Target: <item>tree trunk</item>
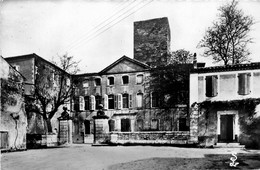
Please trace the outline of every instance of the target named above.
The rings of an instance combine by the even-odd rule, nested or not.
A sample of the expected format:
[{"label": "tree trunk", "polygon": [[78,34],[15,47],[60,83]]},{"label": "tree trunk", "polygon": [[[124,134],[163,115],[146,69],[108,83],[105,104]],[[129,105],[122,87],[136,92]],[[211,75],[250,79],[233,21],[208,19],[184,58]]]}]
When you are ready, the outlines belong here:
[{"label": "tree trunk", "polygon": [[46,121],[47,127],[47,131],[48,133],[52,133],[52,130],[51,119],[47,118]]}]

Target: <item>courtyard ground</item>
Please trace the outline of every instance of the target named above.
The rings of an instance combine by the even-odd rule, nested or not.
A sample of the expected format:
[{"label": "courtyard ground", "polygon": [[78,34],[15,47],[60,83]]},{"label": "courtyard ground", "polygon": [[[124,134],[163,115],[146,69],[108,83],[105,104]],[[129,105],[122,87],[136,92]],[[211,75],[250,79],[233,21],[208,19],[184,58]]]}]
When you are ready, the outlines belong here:
[{"label": "courtyard ground", "polygon": [[[61,148],[41,149],[30,150],[18,152],[2,153],[1,156],[1,169],[4,170],[52,170],[74,170],[78,169],[91,170],[100,170],[104,169],[115,170],[144,170],[185,169],[260,169],[260,150],[246,150],[235,148],[217,148],[213,149],[197,148],[186,148],[166,146],[108,146],[95,146],[80,144],[75,144]],[[237,158],[236,162],[240,163],[235,167],[230,167],[231,159],[233,153],[237,153]]]}]

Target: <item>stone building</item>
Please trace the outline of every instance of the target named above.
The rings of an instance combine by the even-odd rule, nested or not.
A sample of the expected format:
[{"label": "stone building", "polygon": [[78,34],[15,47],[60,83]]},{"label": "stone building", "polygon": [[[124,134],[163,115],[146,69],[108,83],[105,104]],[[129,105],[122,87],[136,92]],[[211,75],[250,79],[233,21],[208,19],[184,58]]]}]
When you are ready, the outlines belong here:
[{"label": "stone building", "polygon": [[13,67],[5,61],[3,57],[0,57],[0,75],[1,91],[0,95],[1,99],[1,121],[0,125],[1,133],[1,150],[22,150],[26,149],[26,136],[27,120],[27,116],[25,112],[23,91],[25,78]]},{"label": "stone building", "polygon": [[[33,53],[33,54],[24,55],[5,58],[8,63],[9,63],[18,70],[26,77],[24,92],[27,101],[36,102],[35,93],[35,88],[36,84],[44,86],[45,92],[53,96],[58,93],[60,87],[61,81],[61,77],[60,79],[61,73],[66,74],[68,77],[66,81],[70,84],[70,75],[57,66],[52,63]],[[40,136],[36,138],[41,139],[41,135],[47,134],[47,126],[45,121],[43,120],[43,116],[30,111],[31,112],[27,112],[28,123],[28,127],[27,132],[28,136]],[[52,132],[59,132],[59,122],[57,118],[60,117],[62,110],[62,105],[57,112],[51,120]],[[70,105],[68,102],[67,106],[69,109]],[[48,104],[47,109],[48,111],[48,107],[53,107]]]},{"label": "stone building", "polygon": [[191,114],[193,118],[191,121],[191,130],[196,134],[197,132],[198,142],[203,143],[208,146],[217,146],[226,145],[226,143],[233,143],[235,146],[240,144],[249,147],[260,148],[260,122],[260,63],[252,63],[250,64],[242,64],[226,66],[208,67],[195,69],[193,73],[190,74],[190,97],[190,106],[193,111]]},{"label": "stone building", "polygon": [[170,43],[171,39],[170,30],[168,19],[169,18],[165,17],[163,18],[159,18],[142,21],[140,21],[134,22],[134,59],[135,59],[144,63],[148,64],[149,66],[153,66],[158,64],[158,62],[167,62],[167,57],[170,52]]},{"label": "stone building", "polygon": [[[156,96],[154,92],[147,91],[147,79],[150,73],[150,67],[140,61],[124,56],[119,59],[98,73],[76,75],[72,77],[75,84],[74,99],[73,103],[74,107],[74,130],[73,132],[74,142],[93,142],[93,116],[97,116],[98,107],[101,103],[104,109],[105,115],[109,117],[109,130],[111,134],[118,135],[121,137],[122,142],[134,142],[138,143],[142,140],[146,140],[149,141],[161,138],[161,140],[167,131],[168,142],[172,140],[173,136],[178,136],[174,133],[184,134],[187,138],[182,142],[187,142],[188,138],[188,132],[187,105],[178,106],[167,111],[160,109],[158,100],[160,96]],[[125,136],[131,132],[134,135],[139,136],[138,142],[133,139],[126,139]],[[154,135],[149,135],[150,132]]]}]

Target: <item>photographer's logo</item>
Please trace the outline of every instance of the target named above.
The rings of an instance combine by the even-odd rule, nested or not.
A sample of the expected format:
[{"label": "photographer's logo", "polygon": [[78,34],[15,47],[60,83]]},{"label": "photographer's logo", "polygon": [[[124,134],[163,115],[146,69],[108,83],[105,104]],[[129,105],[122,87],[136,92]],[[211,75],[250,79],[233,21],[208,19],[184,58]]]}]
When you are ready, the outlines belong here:
[{"label": "photographer's logo", "polygon": [[236,167],[239,163],[234,161],[238,160],[237,159],[237,155],[236,157],[237,153],[233,152],[235,153],[232,153],[232,157],[229,159],[232,161],[229,165],[232,167]]}]

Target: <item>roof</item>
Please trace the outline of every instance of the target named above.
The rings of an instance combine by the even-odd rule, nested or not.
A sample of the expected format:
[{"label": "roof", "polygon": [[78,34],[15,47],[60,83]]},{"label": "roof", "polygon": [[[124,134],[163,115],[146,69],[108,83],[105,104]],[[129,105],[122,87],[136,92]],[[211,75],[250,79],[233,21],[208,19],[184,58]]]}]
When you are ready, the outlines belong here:
[{"label": "roof", "polygon": [[145,69],[150,69],[150,67],[146,64],[134,59],[132,59],[124,55],[125,56],[123,56],[113,63],[98,73],[102,74],[106,72],[122,61],[125,60],[126,60],[135,64],[144,68]]},{"label": "roof", "polygon": [[67,73],[67,72],[61,69],[61,68],[54,64],[49,61],[46,60],[38,55],[34,53],[31,54],[21,55],[18,56],[8,57],[5,58],[6,61],[10,61],[18,59],[22,59],[35,58],[42,60],[47,63],[59,70]]},{"label": "roof", "polygon": [[221,66],[205,67],[200,67],[196,69],[195,69],[191,72],[196,73],[202,73],[219,72],[232,71],[245,70],[249,70],[260,69],[260,62],[252,62],[254,63],[241,64],[231,65]]},{"label": "roof", "polygon": [[12,69],[13,67],[13,70],[19,74],[23,79],[24,80],[26,80],[26,78],[18,71],[8,62],[7,62],[7,60],[1,56],[2,59],[6,61],[6,63],[8,63],[8,64]]}]

